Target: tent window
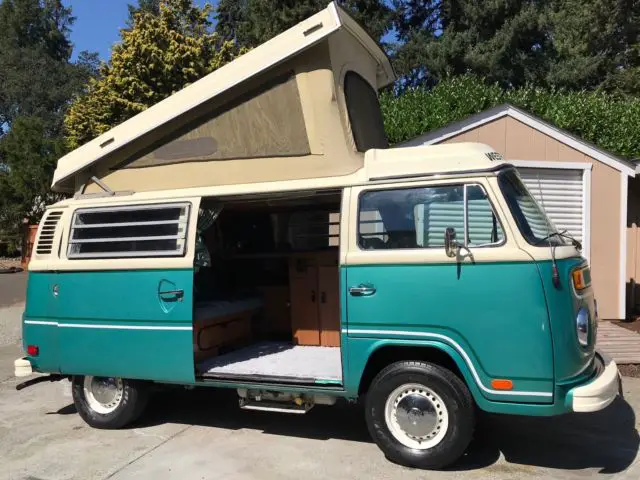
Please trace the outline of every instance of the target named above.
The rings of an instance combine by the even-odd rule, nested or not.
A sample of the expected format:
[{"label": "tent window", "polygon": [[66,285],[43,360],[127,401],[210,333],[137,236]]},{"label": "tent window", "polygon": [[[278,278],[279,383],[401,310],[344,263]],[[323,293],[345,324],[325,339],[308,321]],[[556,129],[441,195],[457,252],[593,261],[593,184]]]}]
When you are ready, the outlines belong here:
[{"label": "tent window", "polygon": [[82,209],[76,211],[73,217],[69,239],[68,258],[73,259],[104,258],[184,256],[185,251],[190,205],[186,203],[137,206]]},{"label": "tent window", "polygon": [[176,133],[169,141],[163,139],[148,153],[128,164],[127,167],[145,167],[186,162],[284,156],[301,156],[310,154],[310,150],[300,98],[295,76],[289,75],[276,79],[257,90],[248,93],[241,98],[203,118],[196,118]]},{"label": "tent window", "polygon": [[345,77],[344,83],[345,99],[352,132],[357,150],[361,153],[373,148],[388,148],[389,144],[384,127],[383,119],[377,94],[374,88],[362,77],[354,72],[348,72]]}]

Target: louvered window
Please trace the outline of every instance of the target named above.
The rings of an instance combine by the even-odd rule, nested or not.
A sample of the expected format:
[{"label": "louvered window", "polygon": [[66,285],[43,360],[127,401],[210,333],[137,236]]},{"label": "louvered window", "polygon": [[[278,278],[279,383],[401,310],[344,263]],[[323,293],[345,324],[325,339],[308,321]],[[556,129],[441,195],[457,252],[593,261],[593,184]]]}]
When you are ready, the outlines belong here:
[{"label": "louvered window", "polygon": [[81,209],[76,211],[73,217],[68,249],[68,259],[86,258],[163,257],[170,256],[181,256],[185,254],[190,205],[185,203],[136,206]]},{"label": "louvered window", "polygon": [[37,255],[50,255],[52,252],[56,230],[58,224],[63,212],[61,211],[47,211],[42,221],[42,226],[36,244],[35,251]]},{"label": "louvered window", "polygon": [[[518,170],[523,181],[533,196],[543,208],[547,215],[560,232],[565,231],[579,241],[583,241],[583,229],[584,221],[583,202],[584,194],[582,170],[548,169],[522,168]],[[545,228],[544,224],[539,227]],[[543,231],[544,235],[548,234]]]},{"label": "louvered window", "polygon": [[501,225],[483,188],[479,185],[449,186],[367,192],[361,197],[360,206],[359,238],[361,247],[365,249],[439,248],[444,247],[444,232],[449,227],[454,228],[465,245],[476,247],[500,244],[504,239],[504,233]]}]

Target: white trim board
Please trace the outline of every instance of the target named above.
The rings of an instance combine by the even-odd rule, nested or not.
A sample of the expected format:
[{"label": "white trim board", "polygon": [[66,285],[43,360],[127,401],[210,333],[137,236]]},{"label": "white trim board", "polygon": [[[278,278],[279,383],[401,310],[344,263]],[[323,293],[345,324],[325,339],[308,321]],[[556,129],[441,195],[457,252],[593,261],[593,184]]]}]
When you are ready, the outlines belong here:
[{"label": "white trim board", "polygon": [[628,180],[627,176],[621,175],[620,202],[620,243],[619,266],[618,318],[619,319],[626,319],[626,278],[627,242],[627,226],[628,192]]},{"label": "white trim board", "polygon": [[556,169],[579,170],[587,170],[591,171],[593,167],[592,163],[582,162],[566,162],[544,161],[514,160],[507,160],[508,163],[520,168]]},{"label": "white trim board", "polygon": [[549,136],[574,149],[607,165],[631,177],[636,176],[636,167],[613,155],[605,152],[573,136],[567,132],[551,125],[510,105],[506,104],[472,116],[467,119],[422,135],[397,146],[404,147],[438,144],[448,139],[498,119],[508,116],[515,119],[536,130]]}]

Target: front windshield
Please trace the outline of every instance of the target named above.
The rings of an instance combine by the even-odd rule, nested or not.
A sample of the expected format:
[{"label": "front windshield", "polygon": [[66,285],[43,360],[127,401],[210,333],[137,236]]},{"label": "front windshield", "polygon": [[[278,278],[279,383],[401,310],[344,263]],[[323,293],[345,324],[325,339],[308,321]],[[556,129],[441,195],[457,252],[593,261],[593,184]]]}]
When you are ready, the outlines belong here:
[{"label": "front windshield", "polygon": [[558,231],[541,207],[528,190],[514,170],[508,170],[499,174],[498,179],[500,187],[518,227],[527,242],[533,245],[567,245],[571,243],[568,240],[559,235],[548,236],[551,234]]}]

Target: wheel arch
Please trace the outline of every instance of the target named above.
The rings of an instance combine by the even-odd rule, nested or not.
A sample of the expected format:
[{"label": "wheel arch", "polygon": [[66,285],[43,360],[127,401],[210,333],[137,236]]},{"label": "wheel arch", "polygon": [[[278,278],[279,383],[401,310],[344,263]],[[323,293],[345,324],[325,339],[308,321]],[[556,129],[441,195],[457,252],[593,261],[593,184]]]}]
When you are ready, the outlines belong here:
[{"label": "wheel arch", "polygon": [[449,345],[438,341],[410,342],[386,340],[374,343],[371,348],[363,370],[358,383],[358,396],[366,393],[376,375],[387,366],[394,362],[407,360],[426,361],[441,366],[450,370],[460,378],[468,387],[476,403],[483,403],[484,399],[466,363],[459,353]]}]

